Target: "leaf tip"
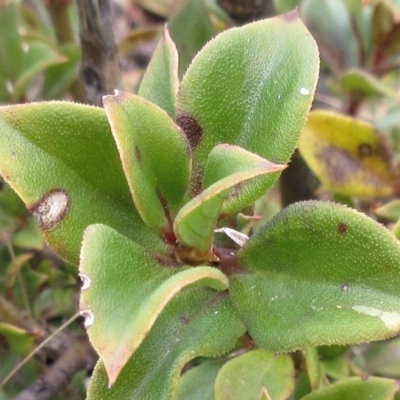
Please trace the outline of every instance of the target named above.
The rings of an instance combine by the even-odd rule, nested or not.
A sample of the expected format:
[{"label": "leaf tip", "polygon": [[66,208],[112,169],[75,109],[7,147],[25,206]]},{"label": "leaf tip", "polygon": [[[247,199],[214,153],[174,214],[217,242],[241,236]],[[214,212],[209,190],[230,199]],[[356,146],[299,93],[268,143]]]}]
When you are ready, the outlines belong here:
[{"label": "leaf tip", "polygon": [[283,14],[280,15],[279,18],[286,22],[291,22],[298,19],[299,18],[299,14],[297,8],[295,8],[295,9],[287,13]]},{"label": "leaf tip", "polygon": [[123,100],[125,96],[125,92],[115,89],[113,95],[105,95],[102,97],[103,105],[105,105],[110,102]]}]

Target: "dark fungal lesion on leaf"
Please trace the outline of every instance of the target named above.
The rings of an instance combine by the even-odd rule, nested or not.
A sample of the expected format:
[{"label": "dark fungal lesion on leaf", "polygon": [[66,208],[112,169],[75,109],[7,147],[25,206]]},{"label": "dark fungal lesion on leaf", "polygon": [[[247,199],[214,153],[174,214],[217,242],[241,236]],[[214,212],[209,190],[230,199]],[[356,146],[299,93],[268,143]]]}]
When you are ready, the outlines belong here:
[{"label": "dark fungal lesion on leaf", "polygon": [[141,153],[138,147],[139,146],[135,146],[135,157],[136,159],[140,164],[141,160]]},{"label": "dark fungal lesion on leaf", "polygon": [[358,152],[359,158],[364,158],[370,156],[374,154],[374,150],[372,146],[370,144],[364,143],[362,144],[360,144],[358,148]]},{"label": "dark fungal lesion on leaf", "polygon": [[181,315],[179,318],[180,322],[183,324],[188,324],[190,322],[190,318],[186,315]]},{"label": "dark fungal lesion on leaf", "polygon": [[343,222],[339,222],[337,226],[338,232],[342,234],[348,232],[348,226],[344,223]]},{"label": "dark fungal lesion on leaf", "polygon": [[203,133],[203,129],[198,122],[194,117],[188,114],[179,114],[176,118],[176,123],[182,130],[187,138],[191,148],[194,149],[198,147],[201,141]]}]

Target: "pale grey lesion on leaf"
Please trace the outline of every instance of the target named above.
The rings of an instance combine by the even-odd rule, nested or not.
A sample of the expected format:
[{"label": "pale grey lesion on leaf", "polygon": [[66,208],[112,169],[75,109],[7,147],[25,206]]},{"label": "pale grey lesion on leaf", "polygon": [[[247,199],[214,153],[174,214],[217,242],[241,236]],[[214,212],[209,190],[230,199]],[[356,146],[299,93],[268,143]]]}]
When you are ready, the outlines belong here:
[{"label": "pale grey lesion on leaf", "polygon": [[62,189],[53,189],[48,192],[34,205],[30,209],[30,210],[38,220],[39,226],[42,231],[49,231],[53,229],[64,219],[70,208],[71,201],[70,197],[66,191]]}]

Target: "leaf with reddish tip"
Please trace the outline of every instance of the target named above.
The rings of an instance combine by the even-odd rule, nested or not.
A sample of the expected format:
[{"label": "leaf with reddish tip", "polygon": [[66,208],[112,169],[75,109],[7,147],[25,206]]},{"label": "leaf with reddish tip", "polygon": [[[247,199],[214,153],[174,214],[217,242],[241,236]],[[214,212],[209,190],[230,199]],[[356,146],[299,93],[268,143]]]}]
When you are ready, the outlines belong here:
[{"label": "leaf with reddish tip", "polygon": [[391,196],[396,189],[398,178],[391,149],[387,140],[377,131],[375,127],[366,122],[331,112],[324,111],[311,112],[299,144],[300,152],[309,166],[327,189],[339,194],[350,196]]},{"label": "leaf with reddish tip", "polygon": [[213,239],[213,234],[220,211],[226,196],[239,184],[264,175],[283,170],[286,166],[272,163],[237,146],[223,144],[215,147],[211,152],[205,169],[204,184],[206,189],[186,204],[179,212],[174,222],[174,232],[179,241],[183,246],[198,249],[200,258],[209,254]]},{"label": "leaf with reddish tip", "polygon": [[[277,17],[260,21],[225,31],[206,44],[193,60],[182,80],[177,102],[177,116],[176,121],[186,134],[193,150],[193,167],[192,188],[196,189],[196,183],[203,174],[209,153],[219,143],[235,144],[275,163],[287,163],[296,146],[302,128],[310,108],[318,77],[318,50],[315,42],[295,12]],[[238,207],[233,207],[233,201],[248,205],[254,203],[253,190],[244,191],[236,198],[231,200],[230,212],[236,211]],[[268,189],[280,174],[275,174],[257,183],[257,192],[263,192],[263,186]]]},{"label": "leaf with reddish tip", "polygon": [[108,378],[102,361],[98,363],[92,377],[88,393],[88,400],[116,400],[148,399],[167,400],[172,398],[184,365],[196,357],[214,357],[222,355],[233,348],[237,340],[244,332],[244,328],[236,316],[226,293],[218,293],[206,288],[192,287],[176,295],[161,314],[151,331],[133,356],[131,357],[115,383],[110,389],[108,385]]},{"label": "leaf with reddish tip", "polygon": [[388,338],[398,334],[400,327],[400,300],[398,283],[400,279],[400,242],[383,227],[357,211],[332,203],[310,201],[297,203],[283,210],[262,228],[243,246],[238,255],[238,265],[247,272],[231,275],[229,292],[234,305],[252,337],[258,345],[269,350],[281,352],[321,345],[342,344],[351,344]]},{"label": "leaf with reddish tip", "polygon": [[138,93],[138,95],[152,102],[165,110],[170,117],[174,119],[175,113],[175,103],[179,85],[178,70],[178,53],[174,43],[171,38],[167,27],[165,27],[163,34],[156,47],[150,62],[143,77]]},{"label": "leaf with reddish tip", "polygon": [[[260,349],[251,351],[230,360],[219,370],[215,384],[215,400],[258,400],[262,398],[266,398],[274,400],[286,400],[292,392],[294,387],[294,371],[293,362],[290,356],[286,355],[275,355],[264,350]],[[267,397],[260,397],[264,391]]]},{"label": "leaf with reddish tip", "polygon": [[103,100],[105,109],[120,153],[122,163],[135,204],[144,222],[161,233],[168,239],[172,234],[172,222],[181,205],[189,183],[191,168],[191,151],[186,139],[180,130],[163,110],[154,104],[140,97],[124,92],[118,92],[114,95],[105,96]]},{"label": "leaf with reddish tip", "polygon": [[[161,265],[153,254],[105,225],[93,225],[86,229],[82,246],[80,270],[85,284],[81,296],[80,309],[87,320],[87,330],[91,342],[105,364],[110,384],[114,384],[122,369],[149,333],[158,316],[176,294],[186,287],[195,284],[205,284],[217,290],[225,290],[228,286],[228,278],[218,270],[210,267],[183,268],[170,268],[171,265]],[[109,324],[112,316],[113,323]]]},{"label": "leaf with reddish tip", "polygon": [[3,177],[18,194],[36,216],[48,242],[58,254],[74,264],[78,264],[79,253],[83,231],[89,225],[95,223],[104,223],[144,245],[165,252],[165,247],[161,240],[144,224],[134,207],[107,119],[103,109],[65,102],[45,102],[4,107],[0,108],[0,172]]}]

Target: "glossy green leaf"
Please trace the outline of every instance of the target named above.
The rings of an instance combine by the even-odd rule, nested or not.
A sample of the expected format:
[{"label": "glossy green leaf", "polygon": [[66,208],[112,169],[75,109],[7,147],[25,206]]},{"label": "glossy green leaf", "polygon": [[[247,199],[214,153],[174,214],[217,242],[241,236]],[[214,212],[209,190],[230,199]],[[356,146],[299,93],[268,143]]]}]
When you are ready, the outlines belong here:
[{"label": "glossy green leaf", "polygon": [[112,387],[108,388],[108,380],[103,363],[99,363],[95,369],[91,382],[87,400],[108,399],[128,400],[137,399],[154,399],[161,400],[172,399],[184,364],[197,356],[212,357],[221,355],[232,349],[238,337],[244,333],[244,328],[237,318],[225,293],[220,293],[204,288],[189,288],[173,298],[155,323],[154,327],[122,371],[118,379]]},{"label": "glossy green leaf", "polygon": [[[105,225],[92,225],[85,232],[82,246],[80,271],[83,282],[80,309],[85,318],[89,338],[105,365],[110,383],[114,384],[121,370],[148,334],[158,316],[174,296],[185,287],[196,283],[208,285],[218,290],[225,290],[228,286],[228,280],[219,270],[209,267],[185,268],[167,268],[167,265],[159,263],[155,255]],[[110,315],[114,321],[110,325]]]},{"label": "glossy green leaf", "polygon": [[309,166],[322,183],[325,188],[336,193],[348,196],[389,196],[393,194],[398,184],[397,170],[394,166],[392,151],[386,138],[377,131],[375,127],[366,122],[328,111],[315,111],[310,114],[299,144],[300,152]]},{"label": "glossy green leaf", "polygon": [[171,18],[168,25],[171,36],[178,50],[179,56],[179,76],[183,75],[187,69],[193,58],[198,52],[215,34],[215,32],[207,9],[203,0],[187,0],[185,5]]},{"label": "glossy green leaf", "polygon": [[2,144],[0,148],[0,172],[4,179],[9,183],[39,220],[39,225],[49,243],[60,256],[77,265],[83,231],[89,225],[95,223],[104,223],[146,246],[165,251],[164,244],[142,222],[133,204],[127,183],[121,166],[117,149],[104,111],[98,108],[64,102],[46,103],[0,107],[0,133]]},{"label": "glossy green leaf", "polygon": [[[176,121],[186,134],[194,152],[194,172],[192,178],[192,192],[198,194],[201,186],[204,168],[210,151],[219,143],[235,144],[276,163],[286,163],[294,150],[302,127],[310,107],[318,75],[318,51],[315,43],[295,12],[260,21],[223,32],[205,46],[196,56],[184,76],[178,96]],[[244,190],[236,200],[241,206],[255,202],[252,190]],[[258,187],[257,194],[275,182],[279,174],[274,174],[256,183]],[[237,211],[239,207],[235,208],[231,202],[230,212]]]},{"label": "glossy green leaf", "polygon": [[203,362],[198,366],[192,368],[181,376],[174,398],[174,400],[215,400],[215,396],[214,389],[215,381],[219,371],[226,361],[226,359],[219,359],[217,360],[208,360]]},{"label": "glossy green leaf", "polygon": [[142,218],[147,225],[159,231],[166,237],[170,237],[172,233],[172,222],[180,207],[188,187],[191,169],[191,151],[186,139],[180,130],[162,109],[146,100],[132,94],[117,91],[115,95],[104,96],[103,101],[120,154],[122,163],[135,204]]},{"label": "glossy green leaf", "polygon": [[214,231],[222,205],[226,197],[232,190],[236,186],[248,180],[285,169],[285,165],[279,165],[270,162],[237,146],[222,144],[215,147],[211,152],[205,168],[204,184],[206,189],[186,204],[179,212],[174,222],[174,232],[181,245],[199,250],[200,255],[207,255],[210,250],[212,243]]},{"label": "glossy green leaf", "polygon": [[152,102],[165,110],[170,117],[174,119],[175,113],[175,103],[179,85],[178,70],[178,61],[179,63],[178,53],[174,43],[171,38],[168,29],[164,28],[163,34],[156,47],[150,62],[143,77],[138,93],[138,95]]},{"label": "glossy green leaf", "polygon": [[283,210],[254,235],[239,252],[238,265],[243,271],[230,276],[230,293],[232,301],[252,337],[259,346],[275,351],[287,351],[319,345],[336,344],[350,344],[384,339],[396,335],[400,328],[400,298],[398,288],[400,276],[400,242],[382,226],[357,211],[332,203],[310,201],[297,203]]},{"label": "glossy green leaf", "polygon": [[[263,398],[267,398],[273,400],[286,400],[292,392],[294,387],[294,369],[291,357],[287,355],[274,355],[264,350],[260,349],[251,351],[234,358],[226,363],[221,369],[217,377],[215,385],[215,400],[258,400]],[[267,394],[267,397],[262,397],[263,392]]]},{"label": "glossy green leaf", "polygon": [[344,400],[342,399],[351,400],[369,399],[380,400],[392,400],[397,387],[396,381],[387,379],[372,377],[365,379],[357,377],[353,377],[340,380],[329,386],[316,392],[311,393],[303,397],[302,400]]}]

